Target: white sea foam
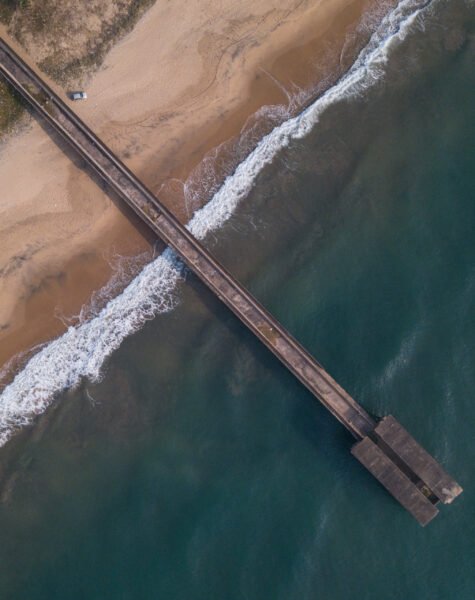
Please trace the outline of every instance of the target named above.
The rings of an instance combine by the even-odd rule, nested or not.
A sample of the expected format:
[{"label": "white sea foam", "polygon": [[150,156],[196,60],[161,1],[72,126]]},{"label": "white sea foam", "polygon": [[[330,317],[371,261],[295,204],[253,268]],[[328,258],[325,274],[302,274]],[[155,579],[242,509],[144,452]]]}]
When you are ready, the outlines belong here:
[{"label": "white sea foam", "polygon": [[[6,443],[16,430],[31,423],[34,417],[44,412],[58,392],[78,385],[83,378],[98,380],[105,361],[127,336],[141,328],[146,321],[172,309],[177,301],[175,287],[183,275],[183,265],[169,248],[146,266],[121,294],[109,302],[95,317],[74,327],[69,327],[66,333],[44,347],[30,359],[24,368],[3,391],[0,397],[0,446]],[[189,230],[200,240],[227,221],[241,201],[249,194],[259,173],[275,159],[276,155],[292,141],[303,138],[315,127],[326,108],[339,100],[358,96],[383,77],[389,55],[419,23],[424,11],[431,2],[412,0],[402,0],[397,7],[385,17],[347,74],[300,115],[284,122],[263,138],[252,152],[225,181],[209,203],[195,213],[188,225]]]}]

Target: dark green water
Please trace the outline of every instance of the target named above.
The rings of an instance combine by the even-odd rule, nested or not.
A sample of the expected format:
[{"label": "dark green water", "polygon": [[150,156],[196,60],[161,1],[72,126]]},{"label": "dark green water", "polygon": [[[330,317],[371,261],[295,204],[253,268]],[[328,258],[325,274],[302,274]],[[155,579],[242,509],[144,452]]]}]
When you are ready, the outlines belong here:
[{"label": "dark green water", "polygon": [[209,245],[224,261],[367,409],[377,414],[394,414],[447,468],[466,489],[461,497],[424,530],[348,454],[353,439],[191,275],[180,290],[182,301],[174,312],[160,316],[123,344],[108,363],[102,383],[66,394],[36,427],[2,450],[0,522],[0,599],[5,600],[187,599],[470,600],[475,597],[475,498],[473,489],[475,462],[475,244],[475,32],[473,3],[442,1],[427,27],[393,56],[389,78],[356,101],[336,104],[307,138],[289,148],[260,178],[249,199]]}]

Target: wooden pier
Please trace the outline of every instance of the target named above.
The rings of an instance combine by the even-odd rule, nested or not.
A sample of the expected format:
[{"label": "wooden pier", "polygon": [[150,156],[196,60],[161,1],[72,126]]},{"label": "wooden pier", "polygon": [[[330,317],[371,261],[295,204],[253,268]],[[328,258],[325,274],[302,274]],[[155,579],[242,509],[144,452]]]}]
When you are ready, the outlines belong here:
[{"label": "wooden pier", "polygon": [[439,512],[435,505],[440,501],[448,504],[463,490],[422,447],[390,416],[377,421],[363,409],[242,285],[227,272],[199,242],[85,124],[27,64],[0,37],[0,74],[93,169],[162,240],[175,250],[185,263],[237,316],[354,436],[358,440],[351,450],[353,454],[423,526]]}]

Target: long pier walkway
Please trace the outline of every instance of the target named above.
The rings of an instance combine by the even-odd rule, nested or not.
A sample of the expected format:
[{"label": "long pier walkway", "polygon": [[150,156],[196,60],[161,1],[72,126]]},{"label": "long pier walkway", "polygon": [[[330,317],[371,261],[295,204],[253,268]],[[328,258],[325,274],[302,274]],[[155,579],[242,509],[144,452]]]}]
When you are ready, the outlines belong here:
[{"label": "long pier walkway", "polygon": [[[5,41],[0,38],[0,73],[10,84],[41,116],[93,169],[162,240],[172,247],[187,265],[239,318],[353,435],[358,441],[351,451],[421,523],[425,524],[438,512],[434,505],[439,501],[449,502],[462,490],[392,417],[387,417],[378,423],[350,396],[267,310],[215,260],[203,246],[57,95],[10,47]],[[406,450],[409,442],[416,444],[405,458],[401,458],[401,450],[392,449],[394,435],[405,438],[399,444]],[[391,427],[385,428],[385,438],[381,437],[382,425],[391,418]],[[397,433],[388,434],[391,428]],[[418,461],[411,460],[417,454]],[[427,477],[428,470],[433,474]]]}]

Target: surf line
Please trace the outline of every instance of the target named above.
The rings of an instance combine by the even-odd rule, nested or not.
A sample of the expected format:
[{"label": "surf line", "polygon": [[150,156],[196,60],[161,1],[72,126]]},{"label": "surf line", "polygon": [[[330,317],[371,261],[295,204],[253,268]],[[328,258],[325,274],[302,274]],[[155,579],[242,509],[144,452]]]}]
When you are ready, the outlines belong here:
[{"label": "surf line", "polygon": [[[55,395],[66,389],[77,386],[85,378],[94,381],[100,380],[102,367],[107,358],[118,348],[124,339],[138,330],[150,319],[172,310],[177,303],[176,286],[183,277],[183,265],[171,249],[167,249],[144,268],[119,296],[114,298],[93,318],[67,330],[63,335],[45,346],[33,356],[0,395],[0,446],[6,443],[17,430],[32,423],[35,417],[43,413],[54,400]],[[328,107],[341,100],[357,97],[373,86],[384,77],[386,65],[392,49],[398,47],[417,26],[418,19],[423,18],[431,1],[403,0],[384,18],[349,70],[339,81],[299,115],[284,122],[263,138],[257,146],[226,180],[208,204],[196,212],[186,227],[199,239],[222,226],[233,214],[240,203],[246,198],[260,173],[286,147],[295,140],[305,137],[318,123],[321,116]]]}]

